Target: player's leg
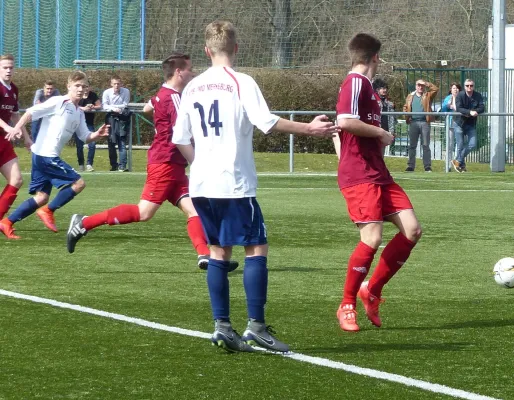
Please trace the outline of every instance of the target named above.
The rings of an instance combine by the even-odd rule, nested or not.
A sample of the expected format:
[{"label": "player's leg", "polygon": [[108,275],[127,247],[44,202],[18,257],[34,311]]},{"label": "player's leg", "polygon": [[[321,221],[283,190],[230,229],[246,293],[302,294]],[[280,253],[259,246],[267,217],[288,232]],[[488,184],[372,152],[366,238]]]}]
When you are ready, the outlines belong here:
[{"label": "player's leg", "polygon": [[346,331],[358,331],[359,327],[357,323],[356,300],[359,290],[368,273],[376,252],[382,241],[382,205],[381,201],[382,189],[380,185],[366,183],[342,189],[342,193],[346,201],[350,218],[359,228],[360,240],[349,258],[341,303],[337,311],[337,315],[341,328]]},{"label": "player's leg", "polygon": [[73,253],[77,242],[89,231],[106,224],[111,225],[120,225],[132,223],[148,221],[153,217],[162,204],[167,198],[169,191],[169,187],[171,180],[166,174],[165,164],[152,164],[147,166],[147,177],[140,201],[138,205],[130,204],[122,204],[115,207],[90,216],[86,216],[79,214],[74,214],[71,218],[67,236],[67,248],[70,253]]},{"label": "player's leg", "polygon": [[369,281],[362,286],[359,295],[363,301],[368,317],[373,324],[377,326],[381,326],[381,322],[378,311],[381,300],[383,287],[400,269],[406,262],[412,250],[421,237],[422,232],[421,227],[412,208],[412,205],[408,197],[398,184],[392,184],[384,188],[383,203],[384,220],[391,222],[398,227],[399,232],[386,246],[383,250],[377,265]]},{"label": "player's leg", "polygon": [[2,219],[16,199],[19,189],[22,185],[23,181],[17,158],[9,142],[4,149],[0,148],[0,172],[6,179],[7,183],[0,195],[0,220]]},{"label": "player's leg", "polygon": [[210,245],[210,257],[207,270],[207,282],[211,304],[213,318],[215,323],[215,329],[211,339],[212,343],[230,352],[238,351],[251,352],[255,350],[241,339],[240,335],[233,330],[230,320],[230,302],[228,272],[233,245],[230,241],[230,228],[237,220],[237,216],[231,215],[230,210],[230,199],[211,199],[201,197],[192,199],[194,206],[198,213],[205,228],[206,235]]}]

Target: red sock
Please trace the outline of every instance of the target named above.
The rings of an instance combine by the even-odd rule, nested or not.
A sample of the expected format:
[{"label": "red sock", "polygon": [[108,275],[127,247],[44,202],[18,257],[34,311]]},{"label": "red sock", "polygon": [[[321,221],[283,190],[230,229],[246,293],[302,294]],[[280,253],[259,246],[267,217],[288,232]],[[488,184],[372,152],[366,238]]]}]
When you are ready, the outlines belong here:
[{"label": "red sock", "polygon": [[398,233],[387,245],[384,249],[379,260],[378,264],[373,273],[369,282],[368,287],[371,294],[380,298],[381,296],[383,287],[399,270],[408,258],[412,250],[416,244],[405,237],[402,233]]},{"label": "red sock", "polygon": [[200,216],[189,217],[187,223],[187,231],[191,241],[198,255],[209,255],[210,253],[207,243],[204,231],[202,226]]},{"label": "red sock", "polygon": [[360,241],[351,255],[348,264],[348,268],[344,287],[342,304],[349,304],[356,305],[356,297],[361,285],[368,273],[375,254],[377,250]]},{"label": "red sock", "polygon": [[111,225],[126,224],[140,221],[140,216],[139,207],[136,205],[123,204],[113,208],[88,217],[84,218],[83,225],[86,230],[90,230],[102,225],[107,224]]},{"label": "red sock", "polygon": [[4,189],[0,195],[0,219],[2,219],[9,209],[15,200],[17,196],[19,189],[14,186],[7,184]]}]

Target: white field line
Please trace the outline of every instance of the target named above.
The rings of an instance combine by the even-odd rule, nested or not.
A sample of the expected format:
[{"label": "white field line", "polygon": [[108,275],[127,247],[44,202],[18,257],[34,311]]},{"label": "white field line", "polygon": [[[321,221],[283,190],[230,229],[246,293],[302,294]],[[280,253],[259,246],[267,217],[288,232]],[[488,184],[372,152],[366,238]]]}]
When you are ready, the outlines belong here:
[{"label": "white field line", "polygon": [[[319,357],[310,356],[298,353],[291,352],[282,355],[285,357],[298,361],[328,368],[341,370],[356,374],[401,384],[407,386],[414,387],[431,392],[443,394],[456,398],[472,400],[500,400],[498,399],[469,392],[404,376],[342,363]],[[211,334],[203,332],[175,327],[118,314],[49,299],[4,290],[0,289],[0,295],[33,302],[50,305],[54,307],[62,308],[130,323],[145,327],[197,338],[210,339]]]}]

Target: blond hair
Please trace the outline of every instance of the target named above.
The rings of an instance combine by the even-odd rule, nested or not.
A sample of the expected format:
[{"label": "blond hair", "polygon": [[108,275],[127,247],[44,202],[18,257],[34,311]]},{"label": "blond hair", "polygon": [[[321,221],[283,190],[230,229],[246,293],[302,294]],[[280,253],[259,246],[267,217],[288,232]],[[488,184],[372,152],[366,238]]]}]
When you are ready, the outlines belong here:
[{"label": "blond hair", "polygon": [[87,75],[83,72],[79,70],[76,70],[69,75],[68,80],[68,84],[82,80],[86,81],[87,83]]},{"label": "blond hair", "polygon": [[2,54],[4,55],[0,55],[0,61],[8,60],[14,62],[14,56],[11,54]]},{"label": "blond hair", "polygon": [[217,20],[208,24],[205,30],[205,35],[206,47],[210,50],[212,54],[225,54],[230,57],[234,54],[236,45],[236,31],[234,26],[231,22],[223,20]]}]

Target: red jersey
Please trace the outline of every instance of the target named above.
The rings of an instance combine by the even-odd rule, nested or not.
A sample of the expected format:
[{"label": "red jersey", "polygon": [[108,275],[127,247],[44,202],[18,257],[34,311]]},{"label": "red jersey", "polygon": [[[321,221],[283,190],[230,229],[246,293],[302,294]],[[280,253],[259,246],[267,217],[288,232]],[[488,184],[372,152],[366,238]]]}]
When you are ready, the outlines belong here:
[{"label": "red jersey", "polygon": [[[341,144],[338,172],[338,182],[340,189],[363,183],[372,183],[382,185],[393,184],[393,180],[385,164],[382,152],[382,145],[378,139],[357,136],[343,130],[339,135]],[[381,115],[380,99],[373,89],[370,80],[362,74],[350,72],[341,85],[336,107],[337,119],[346,118],[356,118],[368,124],[380,127]]]},{"label": "red jersey", "polygon": [[154,110],[153,118],[155,130],[155,134],[154,139],[148,153],[148,164],[157,164],[170,162],[176,164],[187,165],[187,161],[172,142],[173,129],[176,119],[180,102],[180,93],[168,85],[164,83],[155,96],[151,98],[150,103]]},{"label": "red jersey", "polygon": [[[0,79],[0,119],[9,124],[13,112],[18,112],[19,109],[18,104],[18,88],[11,82],[9,87],[2,81]],[[4,135],[7,133],[0,127],[0,135]]]}]

